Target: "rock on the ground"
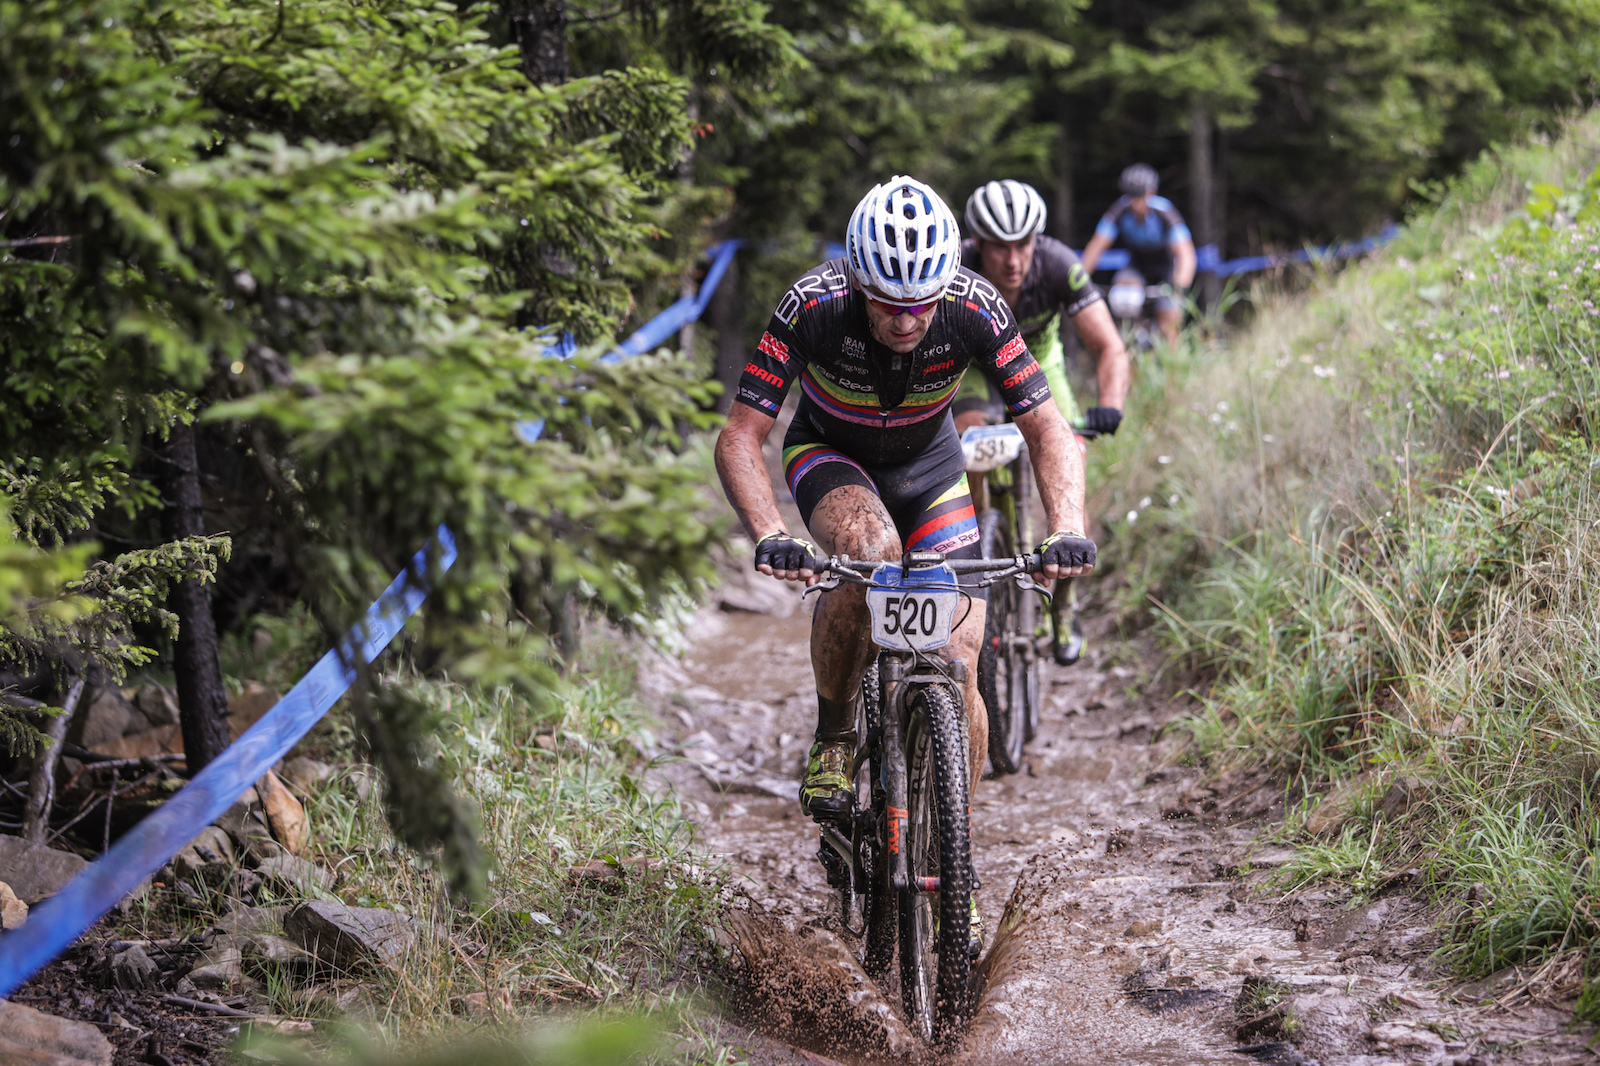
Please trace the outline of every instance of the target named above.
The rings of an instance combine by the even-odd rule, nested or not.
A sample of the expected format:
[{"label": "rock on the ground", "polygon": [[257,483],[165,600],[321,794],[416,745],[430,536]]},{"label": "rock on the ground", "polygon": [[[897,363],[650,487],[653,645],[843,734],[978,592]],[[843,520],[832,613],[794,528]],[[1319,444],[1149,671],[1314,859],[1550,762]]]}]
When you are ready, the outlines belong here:
[{"label": "rock on the ground", "polygon": [[308,971],[314,967],[316,957],[286,937],[264,933],[258,933],[239,938],[245,962],[254,967],[285,967],[301,971]]},{"label": "rock on the ground", "polygon": [[292,855],[298,855],[304,850],[308,835],[308,824],[303,806],[273,772],[269,769],[255,788],[264,806],[269,827],[277,841]]},{"label": "rock on the ground", "polygon": [[229,938],[220,938],[201,958],[187,976],[197,989],[213,991],[235,991],[253,987],[256,983],[243,972],[243,953],[240,947]]},{"label": "rock on the ground", "polygon": [[1439,1035],[1429,1030],[1396,1023],[1387,1023],[1372,1027],[1367,1036],[1374,1041],[1395,1048],[1411,1048],[1434,1054],[1442,1053],[1445,1049],[1445,1043]]},{"label": "rock on the ground", "polygon": [[110,981],[117,989],[138,990],[155,986],[161,979],[158,965],[149,956],[140,945],[135,944],[114,955],[110,961]]},{"label": "rock on the ground", "polygon": [[213,824],[226,832],[233,841],[238,853],[257,862],[282,854],[284,849],[272,836],[265,819],[257,791],[252,787],[245,791]]},{"label": "rock on the ground", "polygon": [[1292,1041],[1308,1054],[1322,1060],[1348,1053],[1370,1026],[1367,1008],[1363,1002],[1345,993],[1337,986],[1330,986],[1319,991],[1296,993],[1284,1001],[1285,1014],[1299,1023],[1293,1034]]},{"label": "rock on the ground", "polygon": [[55,1017],[14,1002],[0,1000],[0,1061],[9,1066],[111,1066],[113,1047],[93,1024]]},{"label": "rock on the ground", "polygon": [[0,836],[0,880],[8,884],[17,898],[30,905],[55,893],[89,864],[82,858],[67,852],[30,844],[20,836]]},{"label": "rock on the ground", "polygon": [[284,763],[283,778],[290,783],[302,789],[308,789],[333,777],[337,771],[334,766],[305,756],[298,756]]},{"label": "rock on the ground", "polygon": [[145,725],[145,719],[116,687],[105,686],[86,693],[80,703],[66,734],[66,739],[87,749],[98,750],[120,739],[132,724],[136,729]]},{"label": "rock on the ground", "polygon": [[151,727],[158,727],[176,725],[179,721],[179,711],[173,696],[162,687],[154,684],[147,684],[138,690],[133,702]]},{"label": "rock on the ground", "polygon": [[339,970],[350,971],[372,964],[394,967],[416,941],[421,928],[416,921],[399,913],[378,908],[359,908],[333,902],[311,901],[293,908],[284,920],[285,933],[324,964]]},{"label": "rock on the ground", "polygon": [[287,854],[264,859],[257,866],[255,872],[264,880],[290,890],[313,894],[317,890],[326,891],[332,887],[334,880],[333,874],[315,863]]},{"label": "rock on the ground", "polygon": [[28,913],[28,905],[19,898],[8,883],[0,880],[0,929],[9,930],[21,927],[26,921]]},{"label": "rock on the ground", "polygon": [[236,936],[269,935],[281,935],[283,931],[283,920],[288,911],[289,907],[257,907],[237,905],[226,915],[216,920],[215,927],[223,933]]}]

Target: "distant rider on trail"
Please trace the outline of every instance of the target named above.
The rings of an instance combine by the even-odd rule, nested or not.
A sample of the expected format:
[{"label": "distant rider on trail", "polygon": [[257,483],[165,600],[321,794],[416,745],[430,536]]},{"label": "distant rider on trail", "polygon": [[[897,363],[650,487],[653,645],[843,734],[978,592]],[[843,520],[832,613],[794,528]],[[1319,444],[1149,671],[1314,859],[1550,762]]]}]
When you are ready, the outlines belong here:
[{"label": "distant rider on trail", "polygon": [[[1119,426],[1130,378],[1129,358],[1120,335],[1100,293],[1076,254],[1062,242],[1042,234],[1048,213],[1042,196],[1031,186],[1015,180],[997,180],[976,189],[966,202],[965,219],[971,236],[962,245],[963,264],[994,284],[1016,315],[1019,328],[1044,373],[1059,410],[1073,426],[1080,421],[1079,409],[1067,376],[1061,325],[1064,313],[1094,359],[1100,401],[1081,417],[1086,430],[1113,435]],[[952,409],[957,430],[998,422],[1002,413],[999,398],[979,376],[966,379]],[[1068,666],[1079,659],[1085,643],[1063,589],[1056,588],[1053,651],[1056,663]]]},{"label": "distant rider on trail", "polygon": [[1156,194],[1160,180],[1154,168],[1139,162],[1124,169],[1118,181],[1123,195],[1104,214],[1082,256],[1084,268],[1092,273],[1104,252],[1117,243],[1129,250],[1132,268],[1142,275],[1146,284],[1162,286],[1163,294],[1153,302],[1153,310],[1168,345],[1175,345],[1183,314],[1176,297],[1193,283],[1197,262],[1191,232],[1172,202]]},{"label": "distant rider on trail", "polygon": [[[1083,457],[1006,303],[992,284],[961,265],[958,222],[937,192],[903,175],[873,188],[854,209],[847,233],[846,254],[808,271],[786,292],[739,381],[736,399],[716,446],[716,462],[725,492],[754,543],[756,569],[783,579],[816,583],[814,565],[833,553],[859,560],[896,560],[907,550],[943,552],[947,559],[978,559],[979,533],[950,407],[970,363],[992,378],[1037,462],[1038,487],[1052,533],[1039,548],[1045,579],[1086,574],[1093,566],[1096,546],[1085,537]],[[849,812],[853,802],[850,762],[855,742],[852,698],[875,655],[863,586],[847,584],[820,594],[813,618],[810,649],[818,695],[818,725],[799,799],[811,817],[827,822]],[[984,628],[986,591],[969,584],[972,606],[938,655],[965,661],[971,785],[987,763],[987,716],[977,690],[977,659]],[[782,448],[786,480],[814,544],[785,530],[761,451],[795,379],[803,392]]]}]

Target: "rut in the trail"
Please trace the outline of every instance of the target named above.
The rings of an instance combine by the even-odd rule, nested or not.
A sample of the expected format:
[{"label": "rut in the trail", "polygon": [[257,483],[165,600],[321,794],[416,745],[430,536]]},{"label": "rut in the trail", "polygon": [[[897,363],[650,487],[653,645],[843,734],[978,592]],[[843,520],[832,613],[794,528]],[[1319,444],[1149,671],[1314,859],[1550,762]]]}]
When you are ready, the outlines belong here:
[{"label": "rut in the trail", "polygon": [[[945,1060],[974,1066],[1082,1063],[1086,1066],[1272,1062],[1345,1066],[1431,1062],[1477,1066],[1594,1061],[1557,1012],[1528,1008],[1511,1015],[1455,1003],[1429,983],[1431,935],[1421,907],[1397,893],[1350,911],[1319,893],[1285,904],[1255,888],[1293,853],[1258,839],[1280,808],[1282,791],[1261,778],[1236,787],[1204,788],[1199,771],[1171,763],[1177,742],[1157,738],[1163,721],[1181,708],[1145,696],[1134,665],[1118,665],[1115,649],[1091,622],[1092,655],[1074,668],[1047,667],[1048,705],[1023,773],[980,784],[973,801],[974,852],[991,942],[984,992],[966,1041]],[[660,662],[645,681],[685,758],[664,771],[688,803],[708,851],[729,863],[752,911],[734,924],[746,970],[740,1018],[766,1035],[855,1062],[916,1061],[921,1055],[898,1020],[896,989],[877,989],[846,959],[855,944],[838,929],[836,901],[817,862],[816,827],[799,812],[795,794],[815,717],[808,653],[808,610],[783,616],[709,610],[699,615],[682,663]],[[752,1048],[753,1063],[805,1061],[782,1043]],[[799,605],[770,588],[731,596],[779,610]],[[997,936],[1009,900],[1013,928]]]}]

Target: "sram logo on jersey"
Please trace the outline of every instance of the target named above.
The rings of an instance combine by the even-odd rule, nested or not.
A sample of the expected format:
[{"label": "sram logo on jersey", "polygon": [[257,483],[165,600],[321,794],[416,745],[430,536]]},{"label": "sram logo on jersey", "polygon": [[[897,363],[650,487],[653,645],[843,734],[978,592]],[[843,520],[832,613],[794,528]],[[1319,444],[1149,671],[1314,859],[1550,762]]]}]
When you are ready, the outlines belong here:
[{"label": "sram logo on jersey", "polygon": [[935,373],[955,367],[955,360],[952,359],[927,367],[924,372],[928,374]]},{"label": "sram logo on jersey", "polygon": [[1002,389],[1012,388],[1041,371],[1037,362],[1032,362],[1025,368],[1006,378],[1001,384]]},{"label": "sram logo on jersey", "polygon": [[785,381],[781,376],[758,366],[753,362],[748,362],[743,372],[779,388],[785,387]]},{"label": "sram logo on jersey", "polygon": [[758,345],[759,351],[766,354],[783,364],[788,364],[788,346],[775,338],[768,332],[764,332]]},{"label": "sram logo on jersey", "polygon": [[1026,343],[1021,335],[1014,337],[999,349],[996,354],[994,364],[996,368],[1002,367],[1016,357],[1026,349]]}]

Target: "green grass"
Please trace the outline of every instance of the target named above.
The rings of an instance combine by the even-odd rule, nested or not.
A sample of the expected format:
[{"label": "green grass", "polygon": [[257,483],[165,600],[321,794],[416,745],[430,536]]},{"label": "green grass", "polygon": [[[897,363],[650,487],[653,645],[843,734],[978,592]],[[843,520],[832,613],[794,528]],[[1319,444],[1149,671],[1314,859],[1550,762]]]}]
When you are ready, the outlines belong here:
[{"label": "green grass", "polygon": [[[1129,625],[1157,624],[1173,657],[1196,677],[1200,706],[1189,722],[1196,755],[1215,767],[1275,761],[1313,790],[1331,789],[1321,812],[1308,800],[1286,829],[1307,844],[1283,887],[1334,879],[1362,898],[1399,869],[1421,866],[1444,904],[1456,963],[1474,974],[1590,949],[1600,935],[1600,880],[1591,857],[1600,834],[1600,507],[1593,436],[1600,411],[1600,188],[1600,115],[1573,120],[1563,140],[1487,155],[1422,211],[1386,251],[1290,296],[1258,284],[1253,325],[1222,343],[1196,341],[1140,373],[1128,423],[1137,429],[1093,450],[1094,510],[1110,519],[1106,558],[1123,581],[1118,611]],[[1385,819],[1377,802],[1400,775],[1418,784],[1411,805]]]}]

